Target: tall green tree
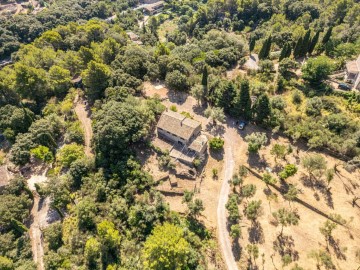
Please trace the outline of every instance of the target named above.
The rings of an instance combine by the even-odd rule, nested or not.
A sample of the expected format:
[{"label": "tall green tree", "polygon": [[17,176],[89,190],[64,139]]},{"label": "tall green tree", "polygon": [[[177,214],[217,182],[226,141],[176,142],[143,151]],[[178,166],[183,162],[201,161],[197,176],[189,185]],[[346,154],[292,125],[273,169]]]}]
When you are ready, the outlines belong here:
[{"label": "tall green tree", "polygon": [[309,55],[311,55],[313,52],[319,39],[320,33],[318,30],[311,40],[308,50]]},{"label": "tall green tree", "polygon": [[324,56],[320,56],[316,58],[312,58],[307,61],[305,65],[302,66],[303,79],[307,81],[311,84],[315,86],[316,86],[320,84],[326,79],[327,79],[329,75],[333,69],[333,65],[331,61],[328,57]]},{"label": "tall green tree", "polygon": [[208,81],[208,67],[206,64],[203,69],[202,76],[201,86],[202,85],[204,87],[205,91],[204,96],[205,94],[205,98],[207,98]]},{"label": "tall green tree", "polygon": [[233,102],[236,96],[236,92],[235,87],[233,82],[230,81],[225,84],[225,85],[223,94],[221,102],[221,107],[223,107],[225,112],[227,113],[231,113],[233,109]]},{"label": "tall green tree", "polygon": [[288,56],[289,47],[291,51],[291,49],[290,45],[287,43],[285,43],[280,53],[279,61],[283,60],[284,58],[288,57],[287,54]]},{"label": "tall green tree", "polygon": [[189,265],[188,259],[190,258],[191,246],[189,243],[184,237],[184,230],[178,226],[168,223],[164,223],[166,224],[156,226],[151,234],[145,242],[143,252],[144,261],[144,265],[145,269],[159,270],[168,269],[187,269]]},{"label": "tall green tree", "polygon": [[234,115],[244,117],[244,119],[249,120],[251,119],[251,105],[250,90],[249,81],[247,80],[242,80],[240,84],[240,92],[238,93],[238,97],[236,98],[236,102],[234,106]]},{"label": "tall green tree", "polygon": [[255,119],[257,123],[261,124],[265,124],[269,118],[271,114],[271,108],[269,98],[267,95],[268,94],[263,94],[258,98],[257,103],[255,109]]},{"label": "tall green tree", "polygon": [[308,30],[303,38],[303,39],[300,50],[300,55],[301,57],[305,57],[308,51],[310,44],[311,39],[310,41],[311,30]]},{"label": "tall green tree", "polygon": [[303,39],[304,38],[300,37],[297,42],[294,48],[294,51],[293,52],[294,58],[297,58],[301,56],[301,51],[303,40]]},{"label": "tall green tree", "polygon": [[87,93],[91,99],[95,100],[102,97],[104,93],[104,92],[108,85],[108,81],[110,77],[110,73],[111,73],[110,69],[107,65],[93,61],[90,61],[88,65],[86,70],[83,72],[82,76],[84,84],[86,88]]},{"label": "tall green tree", "polygon": [[253,37],[251,37],[249,41],[249,47],[250,55],[251,53],[254,49],[256,43],[256,39]]},{"label": "tall green tree", "polygon": [[329,41],[332,34],[332,31],[333,27],[331,27],[333,26],[329,27],[322,40],[322,44],[324,45]]},{"label": "tall green tree", "polygon": [[31,67],[20,62],[16,63],[14,68],[16,76],[15,79],[15,90],[21,97],[34,100],[38,102],[44,101],[48,94],[48,86],[47,75],[44,69]]},{"label": "tall green tree", "polygon": [[259,53],[259,59],[264,59],[268,58],[270,53],[272,41],[272,39],[271,35],[263,42],[262,47]]}]

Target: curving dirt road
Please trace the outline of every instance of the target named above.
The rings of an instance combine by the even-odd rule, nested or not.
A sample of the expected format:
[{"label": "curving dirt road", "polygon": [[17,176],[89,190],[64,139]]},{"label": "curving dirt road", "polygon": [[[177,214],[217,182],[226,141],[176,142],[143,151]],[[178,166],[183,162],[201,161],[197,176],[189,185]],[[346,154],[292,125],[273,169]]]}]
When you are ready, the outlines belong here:
[{"label": "curving dirt road", "polygon": [[238,269],[232,250],[232,245],[227,228],[227,215],[225,206],[227,202],[230,190],[230,186],[229,181],[232,177],[234,172],[234,164],[233,151],[232,144],[231,133],[233,133],[231,129],[228,128],[224,137],[225,141],[224,168],[224,177],[221,188],[218,205],[217,211],[218,235],[220,245],[226,265],[228,270],[236,270]]}]

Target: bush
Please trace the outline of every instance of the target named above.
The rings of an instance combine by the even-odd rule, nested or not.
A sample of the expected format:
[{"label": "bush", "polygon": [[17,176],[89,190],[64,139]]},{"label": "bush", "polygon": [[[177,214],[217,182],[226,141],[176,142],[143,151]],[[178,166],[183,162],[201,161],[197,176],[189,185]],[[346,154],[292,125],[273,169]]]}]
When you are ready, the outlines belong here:
[{"label": "bush", "polygon": [[75,161],[84,157],[84,151],[83,146],[74,143],[72,144],[65,145],[58,151],[57,156],[57,160],[62,166],[66,167],[70,167],[71,164]]},{"label": "bush", "polygon": [[301,91],[297,90],[293,92],[292,97],[292,102],[295,104],[301,104],[302,102],[302,96]]},{"label": "bush", "polygon": [[295,165],[291,164],[287,164],[284,168],[279,174],[279,176],[281,179],[285,179],[296,174],[298,169],[297,168]]},{"label": "bush", "polygon": [[171,105],[169,108],[171,111],[176,112],[178,111],[176,105]]},{"label": "bush", "polygon": [[267,138],[265,133],[257,132],[255,132],[245,137],[245,141],[248,142],[248,151],[252,153],[257,153],[263,145],[265,145],[267,141]]},{"label": "bush", "polygon": [[215,180],[218,176],[218,169],[214,168],[212,170],[212,175]]},{"label": "bush", "polygon": [[4,257],[0,256],[0,269],[3,270],[13,270],[14,268],[13,261],[9,259],[6,257]]},{"label": "bush", "polygon": [[321,110],[323,106],[322,104],[322,100],[318,97],[314,97],[314,98],[309,99],[306,104],[306,114],[309,116],[317,116],[321,115]]},{"label": "bush", "polygon": [[30,150],[31,154],[33,154],[35,157],[36,158],[46,163],[52,163],[54,159],[53,155],[49,149],[48,147],[40,145],[40,146],[37,147]]},{"label": "bush", "polygon": [[223,149],[224,144],[224,140],[218,137],[213,137],[215,138],[212,138],[209,142],[210,149],[215,151],[219,151]]}]

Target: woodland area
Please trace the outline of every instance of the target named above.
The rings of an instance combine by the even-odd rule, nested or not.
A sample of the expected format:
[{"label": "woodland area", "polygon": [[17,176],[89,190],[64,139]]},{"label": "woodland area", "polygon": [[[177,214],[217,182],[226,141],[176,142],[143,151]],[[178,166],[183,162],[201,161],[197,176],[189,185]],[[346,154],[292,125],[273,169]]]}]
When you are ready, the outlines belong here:
[{"label": "woodland area", "polygon": [[[0,193],[0,269],[38,269],[33,261],[29,232],[34,194],[27,185],[26,172],[37,166],[47,167],[47,183],[35,184],[36,192],[40,199],[51,198],[50,206],[60,218],[43,231],[45,269],[219,269],[210,265],[222,265],[214,232],[207,229],[202,220],[203,202],[191,192],[186,192],[182,200],[187,209],[184,215],[172,210],[156,187],[153,176],[143,168],[137,154],[140,149],[154,151],[150,141],[159,118],[165,107],[159,97],[145,98],[142,83],[162,81],[170,91],[186,93],[194,97],[215,126],[229,118],[243,120],[272,134],[288,138],[292,143],[301,142],[309,149],[327,154],[344,162],[349,173],[355,173],[360,168],[360,92],[334,90],[328,83],[329,76],[344,69],[346,62],[357,58],[360,53],[360,3],[355,0],[301,0],[221,0],[185,1],[167,0],[162,14],[144,19],[142,11],[132,9],[140,2],[135,0],[97,1],[60,0],[47,3],[47,8],[39,13],[0,18],[0,59],[11,58],[14,63],[0,69],[0,133],[6,141],[0,144],[0,166],[6,164],[19,172]],[[244,181],[250,171],[240,166],[231,181],[232,190],[227,205],[231,239],[241,238],[240,221],[243,215],[253,224],[257,223],[261,200],[251,200],[257,187]],[[301,166],[312,182],[324,175],[329,185],[337,171],[326,166],[322,157],[301,158]],[[93,155],[84,155],[85,135],[74,109],[78,98],[85,99],[93,130],[92,147]],[[284,163],[276,176],[266,173],[260,177],[268,188],[296,174],[300,166]],[[265,133],[255,132],[245,137],[249,156],[269,147]],[[292,207],[285,207],[272,214],[282,228],[297,225],[299,217]],[[312,255],[318,269],[337,269],[327,251],[319,250]],[[320,230],[330,244],[336,224],[343,224],[341,216],[333,216]],[[251,244],[243,248],[250,256],[243,269],[257,269],[258,246]],[[293,151],[290,143],[271,147],[272,155],[282,161]],[[290,205],[297,198],[298,190],[289,184],[283,193]],[[259,57],[258,68],[240,72],[253,53]],[[221,151],[225,142],[215,137],[210,143],[211,151]],[[143,45],[136,44],[128,38],[129,30],[138,35]],[[285,268],[295,259],[285,252],[282,256]],[[291,270],[316,269],[313,265],[293,266]],[[242,201],[247,201],[242,215],[238,209]],[[103,20],[115,14],[117,19],[110,23]],[[227,75],[229,71],[239,72],[230,79]],[[354,262],[360,263],[360,249]],[[360,199],[354,195],[353,207]],[[81,87],[75,82],[80,76]],[[163,25],[171,25],[170,32]]]}]

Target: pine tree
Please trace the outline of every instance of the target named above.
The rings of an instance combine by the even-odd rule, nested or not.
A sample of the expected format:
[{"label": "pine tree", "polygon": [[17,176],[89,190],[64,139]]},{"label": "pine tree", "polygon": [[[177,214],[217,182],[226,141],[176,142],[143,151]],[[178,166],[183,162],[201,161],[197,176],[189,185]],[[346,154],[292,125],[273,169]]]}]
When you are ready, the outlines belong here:
[{"label": "pine tree", "polygon": [[256,121],[257,123],[262,124],[266,123],[266,122],[270,116],[271,112],[270,102],[268,96],[265,94],[264,94],[260,96],[257,102],[256,111],[255,109],[256,117]]},{"label": "pine tree", "polygon": [[310,38],[311,30],[308,30],[305,35],[302,42],[300,51],[300,55],[301,57],[305,57],[308,51],[310,44]]},{"label": "pine tree", "polygon": [[330,39],[332,33],[332,29],[334,28],[330,27],[329,27],[322,40],[322,44],[326,44]]},{"label": "pine tree", "polygon": [[297,42],[295,46],[293,54],[294,56],[294,58],[296,58],[300,57],[300,54],[303,40],[302,37],[300,37]]},{"label": "pine tree", "polygon": [[318,31],[311,40],[308,50],[309,55],[311,55],[314,50],[317,43],[319,39],[320,32]]},{"label": "pine tree", "polygon": [[255,38],[250,38],[249,45],[249,47],[250,55],[251,53],[254,49],[256,41]]}]

